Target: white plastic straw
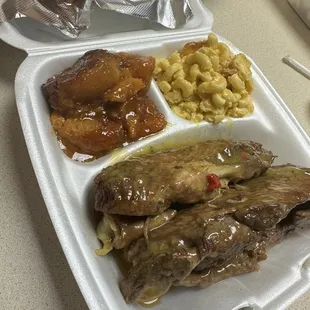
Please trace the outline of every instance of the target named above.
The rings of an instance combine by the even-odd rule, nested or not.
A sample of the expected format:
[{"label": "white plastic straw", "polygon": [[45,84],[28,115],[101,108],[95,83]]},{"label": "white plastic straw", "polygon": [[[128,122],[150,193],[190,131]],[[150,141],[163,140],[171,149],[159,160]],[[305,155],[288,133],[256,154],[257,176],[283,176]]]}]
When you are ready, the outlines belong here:
[{"label": "white plastic straw", "polygon": [[289,65],[297,71],[309,79],[310,79],[310,70],[290,56],[288,55],[282,59],[284,63],[288,64]]}]

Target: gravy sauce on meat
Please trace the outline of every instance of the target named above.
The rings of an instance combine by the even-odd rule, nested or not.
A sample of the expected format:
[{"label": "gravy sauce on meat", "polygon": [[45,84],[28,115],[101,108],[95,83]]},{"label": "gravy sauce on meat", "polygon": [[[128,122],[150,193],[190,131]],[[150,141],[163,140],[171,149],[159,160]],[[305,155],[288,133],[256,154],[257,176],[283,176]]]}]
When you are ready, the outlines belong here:
[{"label": "gravy sauce on meat", "polygon": [[104,247],[95,252],[99,255],[104,255],[116,248],[121,250],[126,261],[130,263],[129,270],[127,266],[120,284],[121,291],[127,303],[137,302],[145,306],[156,305],[160,297],[173,287],[182,286],[189,287],[194,286],[205,287],[229,277],[259,270],[259,263],[267,258],[267,250],[279,243],[297,228],[310,227],[310,169],[292,165],[272,166],[274,155],[257,143],[249,141],[210,140],[193,145],[157,152],[156,146],[138,157],[130,157],[126,160],[105,168],[95,179],[95,209],[103,213],[102,225],[98,225],[97,234]]}]

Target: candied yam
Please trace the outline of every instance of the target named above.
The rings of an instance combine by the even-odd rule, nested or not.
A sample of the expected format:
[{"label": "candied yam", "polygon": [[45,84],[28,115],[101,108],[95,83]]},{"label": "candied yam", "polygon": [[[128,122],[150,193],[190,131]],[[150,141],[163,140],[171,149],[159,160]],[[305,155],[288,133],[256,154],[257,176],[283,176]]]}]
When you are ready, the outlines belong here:
[{"label": "candied yam", "polygon": [[125,79],[134,78],[142,80],[137,87],[137,81],[134,80],[135,84],[132,88],[133,95],[138,87],[142,94],[146,94],[150,84],[156,60],[152,57],[145,57],[133,54],[123,53],[113,54],[105,50],[94,50],[86,53],[70,67],[66,69],[61,73],[49,79],[42,87],[43,92],[52,108],[58,111],[63,112],[74,109],[76,105],[86,104],[91,100],[103,99],[108,100],[115,99],[116,102],[123,102],[132,97],[131,92],[128,93],[129,97],[120,99],[127,90],[120,91],[121,95],[117,94],[113,97],[110,93],[117,92],[118,88],[124,88]]},{"label": "candied yam", "polygon": [[150,81],[155,67],[155,60],[154,58],[149,56],[147,57],[134,54],[123,53],[119,53],[117,54],[123,62],[123,66],[129,69],[131,74],[134,78],[138,78],[142,79],[147,85]]},{"label": "candied yam", "polygon": [[114,58],[108,57],[97,61],[90,69],[88,62],[82,62],[80,70],[75,73],[70,80],[63,81],[63,90],[68,96],[72,96],[73,100],[84,100],[88,98],[99,98],[103,97],[104,93],[119,82],[120,78],[120,72],[118,67],[118,63]]},{"label": "candied yam", "polygon": [[51,117],[52,124],[58,136],[63,142],[67,141],[79,148],[84,153],[94,155],[104,153],[119,146],[124,141],[124,133],[121,122],[114,122],[107,120],[103,122],[92,119],[65,119],[58,115],[53,113]]},{"label": "candied yam", "polygon": [[109,101],[123,103],[134,96],[141,90],[145,87],[144,83],[141,79],[129,77],[123,80],[105,94],[105,99]]},{"label": "candied yam", "polygon": [[208,45],[208,41],[206,40],[202,41],[196,42],[192,42],[185,44],[181,52],[181,57],[188,56],[186,55],[192,54],[199,50],[201,48]]},{"label": "candied yam", "polygon": [[51,117],[51,123],[62,145],[67,148],[63,151],[72,158],[76,152],[97,157],[101,156],[126,142],[133,141],[161,130],[166,124],[164,117],[147,97],[143,97],[148,91],[155,64],[154,58],[124,53],[118,53],[114,54],[104,50],[94,50],[86,53],[71,66],[58,75],[49,79],[42,87],[43,92],[53,110]]},{"label": "candied yam", "polygon": [[139,98],[134,98],[126,103],[123,108],[123,121],[124,127],[130,140],[135,140],[157,132],[163,129],[166,125],[165,117],[156,107],[152,101],[147,98],[141,97]]},{"label": "candied yam", "polygon": [[50,117],[51,124],[54,130],[56,131],[63,127],[63,126],[65,122],[65,118],[60,114],[56,112],[53,112]]},{"label": "candied yam", "polygon": [[45,95],[52,108],[59,111],[65,111],[74,108],[77,102],[80,103],[83,101],[91,99],[103,98],[106,91],[113,87],[119,82],[120,78],[119,60],[112,54],[103,50],[95,50],[86,53],[86,54],[75,62],[74,65],[68,68],[58,75],[48,80],[42,87]]}]

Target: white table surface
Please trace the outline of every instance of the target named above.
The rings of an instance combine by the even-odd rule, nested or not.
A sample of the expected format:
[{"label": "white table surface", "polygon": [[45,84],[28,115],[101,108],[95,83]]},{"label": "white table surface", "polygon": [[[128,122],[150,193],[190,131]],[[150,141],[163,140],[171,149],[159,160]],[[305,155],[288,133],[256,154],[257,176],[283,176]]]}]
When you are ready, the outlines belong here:
[{"label": "white table surface", "polygon": [[[69,268],[46,210],[29,158],[20,125],[15,102],[13,81],[15,74],[26,54],[0,42],[0,169],[0,206],[1,210],[0,225],[0,309],[39,309],[88,309]],[[242,50],[252,57],[288,105],[305,130],[310,134],[310,81],[282,63],[282,57],[289,54],[310,68],[310,31],[290,7],[286,0],[204,0],[215,16],[214,31],[231,41]],[[289,310],[310,309],[310,291],[294,303]]]}]

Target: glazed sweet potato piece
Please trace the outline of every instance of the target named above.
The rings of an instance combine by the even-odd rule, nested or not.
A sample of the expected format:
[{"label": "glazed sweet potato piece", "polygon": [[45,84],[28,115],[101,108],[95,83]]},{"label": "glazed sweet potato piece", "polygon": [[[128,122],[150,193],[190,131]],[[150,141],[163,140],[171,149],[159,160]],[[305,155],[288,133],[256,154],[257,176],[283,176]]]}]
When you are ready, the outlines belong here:
[{"label": "glazed sweet potato piece", "polygon": [[[100,99],[106,101],[124,102],[142,90],[147,91],[155,65],[155,61],[153,57],[145,57],[123,53],[117,54],[110,53],[105,50],[94,50],[88,52],[71,66],[59,74],[51,78],[42,86],[45,96],[53,109],[63,112],[73,108],[77,105],[88,104],[90,101]],[[120,87],[120,91],[113,95]]]},{"label": "glazed sweet potato piece", "polygon": [[80,119],[70,118],[66,119],[55,111],[51,116],[51,122],[54,129],[64,145],[66,146],[68,142],[76,147],[83,153],[91,155],[99,155],[117,147],[123,142],[125,134],[121,122],[115,122],[107,120],[106,118],[104,122],[93,119]]},{"label": "glazed sweet potato piece", "polygon": [[150,84],[155,64],[154,58],[124,53],[111,53],[105,50],[94,50],[88,52],[63,72],[49,79],[42,87],[43,92],[52,109],[51,122],[58,138],[65,147],[66,154],[72,157],[75,152],[98,157],[128,142],[133,141],[159,131],[165,127],[166,123],[164,116],[156,107],[152,101],[146,97]]},{"label": "glazed sweet potato piece", "polygon": [[207,40],[203,40],[205,41],[192,42],[185,44],[181,52],[182,57],[194,53],[204,46],[208,46],[208,42]]},{"label": "glazed sweet potato piece", "polygon": [[140,56],[140,55],[124,53],[118,53],[118,55],[122,61],[124,66],[129,69],[130,73],[131,73],[132,77],[142,79],[145,84],[145,88],[144,91],[140,92],[140,96],[146,94],[151,82],[152,76],[155,66],[155,59],[152,57]]},{"label": "glazed sweet potato piece", "polygon": [[123,125],[129,139],[132,141],[142,137],[148,136],[150,133],[154,133],[159,131],[165,126],[166,122],[163,114],[159,112],[151,100],[146,97],[134,97],[125,103],[123,107],[122,112]]},{"label": "glazed sweet potato piece", "polygon": [[107,101],[123,103],[139,93],[139,91],[140,91],[145,88],[145,84],[141,79],[130,77],[124,79],[117,84],[106,93],[104,97]]},{"label": "glazed sweet potato piece", "polygon": [[107,51],[101,50],[89,51],[81,58],[76,61],[73,66],[69,67],[61,73],[49,79],[46,83],[42,85],[43,91],[48,101],[52,108],[58,111],[67,111],[68,109],[72,109],[78,104],[82,104],[88,100],[103,98],[106,91],[115,86],[121,80],[121,74],[119,66],[119,60]]}]

